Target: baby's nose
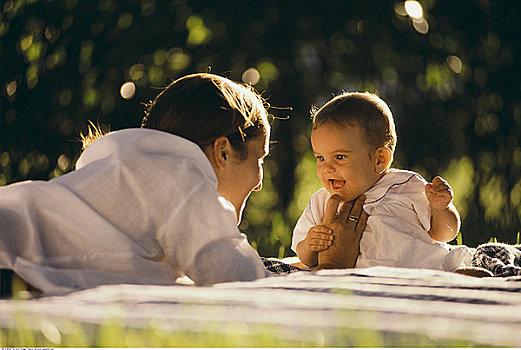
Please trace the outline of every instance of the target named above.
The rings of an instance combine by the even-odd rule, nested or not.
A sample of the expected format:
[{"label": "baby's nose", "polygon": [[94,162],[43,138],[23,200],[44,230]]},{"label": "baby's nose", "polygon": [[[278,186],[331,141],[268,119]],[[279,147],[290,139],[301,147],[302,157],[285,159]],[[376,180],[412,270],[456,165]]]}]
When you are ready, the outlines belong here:
[{"label": "baby's nose", "polygon": [[324,162],[324,164],[323,169],[327,171],[334,171],[335,169],[334,165],[330,162]]}]

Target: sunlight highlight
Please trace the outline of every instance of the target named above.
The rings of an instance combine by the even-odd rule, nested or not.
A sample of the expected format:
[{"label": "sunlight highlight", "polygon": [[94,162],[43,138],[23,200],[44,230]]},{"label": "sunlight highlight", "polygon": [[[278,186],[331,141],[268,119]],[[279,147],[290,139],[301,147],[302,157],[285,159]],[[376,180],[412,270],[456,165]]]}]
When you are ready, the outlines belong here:
[{"label": "sunlight highlight", "polygon": [[412,0],[406,0],[404,4],[405,10],[406,12],[411,18],[419,20],[423,17],[423,9],[421,5],[418,1]]},{"label": "sunlight highlight", "polygon": [[122,97],[123,98],[128,100],[134,97],[136,91],[136,87],[134,83],[132,82],[127,82],[123,84],[120,89],[120,93]]}]

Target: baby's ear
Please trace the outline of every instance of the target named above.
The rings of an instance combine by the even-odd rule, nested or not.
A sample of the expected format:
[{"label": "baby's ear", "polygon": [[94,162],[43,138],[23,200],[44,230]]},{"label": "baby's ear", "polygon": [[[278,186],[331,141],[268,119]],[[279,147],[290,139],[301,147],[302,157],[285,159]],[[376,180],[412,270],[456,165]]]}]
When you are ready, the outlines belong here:
[{"label": "baby's ear", "polygon": [[384,173],[390,166],[392,162],[393,158],[393,154],[391,150],[387,147],[379,147],[375,152],[375,171],[380,174]]}]

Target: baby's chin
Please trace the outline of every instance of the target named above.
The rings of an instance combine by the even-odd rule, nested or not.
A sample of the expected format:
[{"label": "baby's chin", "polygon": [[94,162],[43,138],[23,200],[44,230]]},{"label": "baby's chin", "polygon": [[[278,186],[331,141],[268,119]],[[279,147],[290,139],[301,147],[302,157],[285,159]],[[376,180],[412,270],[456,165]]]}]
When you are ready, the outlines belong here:
[{"label": "baby's chin", "polygon": [[361,195],[357,195],[355,196],[351,194],[349,194],[338,192],[332,191],[328,189],[328,191],[330,194],[331,195],[337,195],[340,197],[340,201],[343,202],[347,202],[352,201],[359,197]]}]

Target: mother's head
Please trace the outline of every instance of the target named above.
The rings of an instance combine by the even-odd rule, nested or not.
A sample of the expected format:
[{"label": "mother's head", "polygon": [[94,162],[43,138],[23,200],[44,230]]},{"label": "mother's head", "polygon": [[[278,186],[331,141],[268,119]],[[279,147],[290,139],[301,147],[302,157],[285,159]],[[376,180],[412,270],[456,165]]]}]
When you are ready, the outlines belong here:
[{"label": "mother's head", "polygon": [[253,190],[258,191],[262,188],[263,168],[263,160],[268,151],[270,128],[262,99],[250,88],[213,74],[200,73],[186,76],[174,81],[149,104],[142,127],[157,129],[183,137],[199,145],[208,158],[216,174],[219,193],[235,206],[238,220],[240,221],[242,211],[247,199]]}]

